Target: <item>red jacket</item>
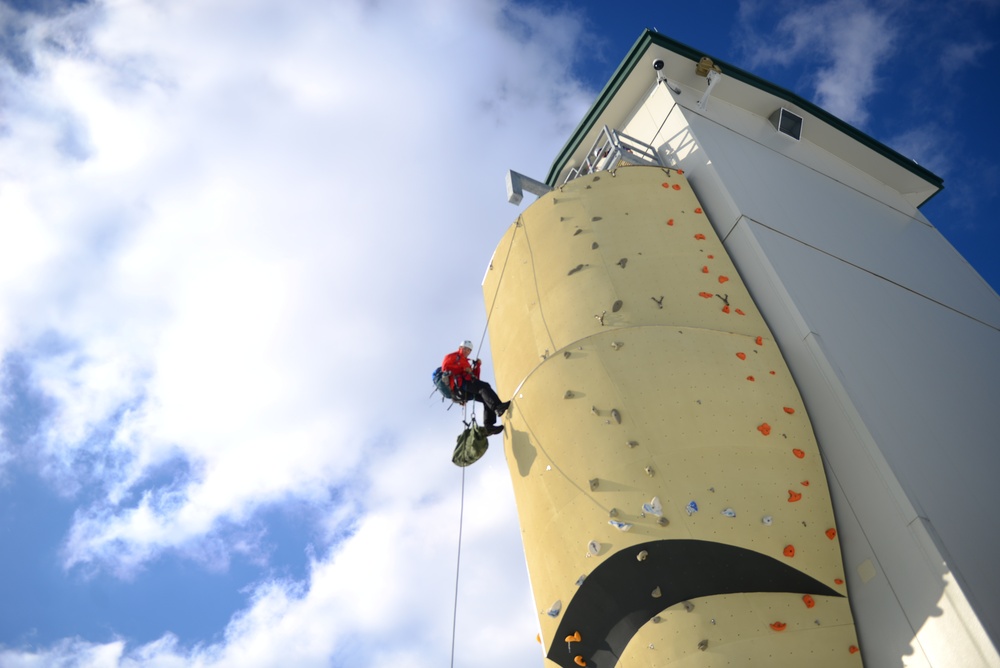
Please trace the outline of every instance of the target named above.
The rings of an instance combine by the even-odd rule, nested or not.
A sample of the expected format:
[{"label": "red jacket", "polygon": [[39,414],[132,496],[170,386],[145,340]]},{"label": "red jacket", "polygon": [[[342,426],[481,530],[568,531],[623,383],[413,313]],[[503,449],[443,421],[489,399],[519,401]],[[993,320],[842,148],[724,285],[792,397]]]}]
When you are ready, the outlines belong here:
[{"label": "red jacket", "polygon": [[443,372],[450,373],[449,380],[449,385],[452,390],[462,386],[464,380],[474,378],[478,379],[480,374],[480,365],[478,359],[474,365],[463,352],[464,348],[461,348],[457,351],[446,355],[441,366]]}]

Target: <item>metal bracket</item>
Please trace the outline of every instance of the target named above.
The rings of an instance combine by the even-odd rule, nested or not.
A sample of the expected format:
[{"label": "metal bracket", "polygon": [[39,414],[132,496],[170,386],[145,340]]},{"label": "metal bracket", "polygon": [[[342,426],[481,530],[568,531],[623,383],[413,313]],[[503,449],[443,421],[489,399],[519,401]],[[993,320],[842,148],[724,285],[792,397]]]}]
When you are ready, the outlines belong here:
[{"label": "metal bracket", "polygon": [[553,189],[546,184],[521,174],[512,170],[508,170],[506,177],[506,183],[508,202],[516,205],[520,204],[523,198],[523,191],[527,191],[540,197]]}]

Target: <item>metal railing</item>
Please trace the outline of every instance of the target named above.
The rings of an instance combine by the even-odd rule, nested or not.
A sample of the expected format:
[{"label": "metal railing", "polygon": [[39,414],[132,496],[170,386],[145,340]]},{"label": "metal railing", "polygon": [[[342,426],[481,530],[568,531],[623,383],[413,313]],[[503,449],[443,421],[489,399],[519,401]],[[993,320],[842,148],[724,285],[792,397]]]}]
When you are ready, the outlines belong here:
[{"label": "metal railing", "polygon": [[656,151],[653,147],[639,140],[612,129],[605,125],[582,163],[570,170],[563,183],[568,182],[578,177],[600,171],[617,168],[623,162],[636,165],[662,166]]}]

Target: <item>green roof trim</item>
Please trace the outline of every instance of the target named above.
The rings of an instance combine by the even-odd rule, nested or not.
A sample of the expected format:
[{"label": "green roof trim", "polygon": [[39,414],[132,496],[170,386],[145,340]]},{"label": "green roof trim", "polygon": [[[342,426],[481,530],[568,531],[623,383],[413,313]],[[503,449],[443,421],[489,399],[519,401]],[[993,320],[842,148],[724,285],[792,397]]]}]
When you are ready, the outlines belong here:
[{"label": "green roof trim", "polygon": [[[643,55],[651,45],[656,45],[697,62],[702,57],[708,55],[647,28],[639,37],[554,161],[545,182],[552,187],[556,186],[558,177],[574,152],[639,62]],[[795,94],[732,65],[713,58],[725,75],[794,104],[898,165],[918,176],[940,190],[943,186],[943,179],[932,172],[812,103]]]}]

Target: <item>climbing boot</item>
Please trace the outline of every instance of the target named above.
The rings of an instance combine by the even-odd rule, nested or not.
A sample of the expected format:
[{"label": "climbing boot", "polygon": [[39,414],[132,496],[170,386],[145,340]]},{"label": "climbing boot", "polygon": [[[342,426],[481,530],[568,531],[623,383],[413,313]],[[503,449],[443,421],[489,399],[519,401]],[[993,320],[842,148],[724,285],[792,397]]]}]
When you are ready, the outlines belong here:
[{"label": "climbing boot", "polygon": [[504,427],[501,423],[500,425],[492,425],[486,426],[486,432],[488,436],[490,436],[502,433],[504,431]]},{"label": "climbing boot", "polygon": [[502,417],[509,407],[511,402],[507,401],[499,404],[496,408],[496,414]]}]

